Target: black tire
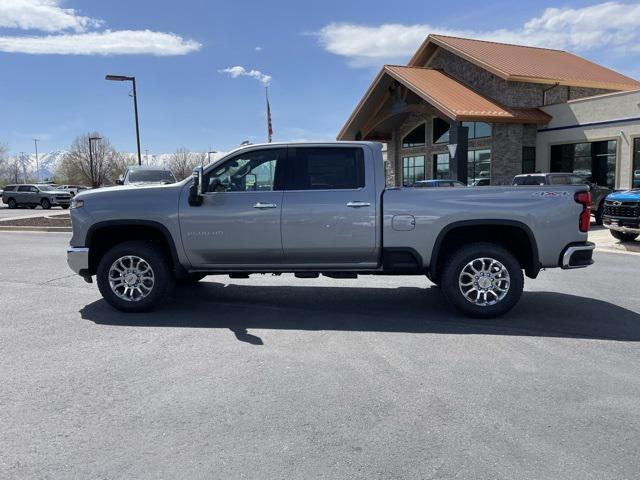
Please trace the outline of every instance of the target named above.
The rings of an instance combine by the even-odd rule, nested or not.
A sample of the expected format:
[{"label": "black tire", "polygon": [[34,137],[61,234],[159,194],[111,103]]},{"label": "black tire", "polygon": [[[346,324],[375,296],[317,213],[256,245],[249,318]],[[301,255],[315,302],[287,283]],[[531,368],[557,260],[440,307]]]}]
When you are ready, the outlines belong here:
[{"label": "black tire", "polygon": [[35,209],[36,207],[36,205],[30,205],[29,208],[31,209]]},{"label": "black tire", "polygon": [[604,204],[604,200],[603,200],[594,214],[594,218],[597,225],[603,225],[603,220]]},{"label": "black tire", "polygon": [[177,279],[177,283],[180,285],[192,285],[196,284],[201,280],[207,276],[206,274],[202,273],[189,273]]},{"label": "black tire", "polygon": [[10,209],[16,209],[18,205],[15,199],[11,198],[7,202],[9,210]]},{"label": "black tire", "polygon": [[[168,260],[160,248],[150,243],[139,241],[127,241],[111,248],[101,259],[97,269],[96,278],[99,289],[104,299],[113,307],[124,312],[141,312],[148,311],[156,307],[165,296],[173,282],[173,276],[170,269]],[[126,300],[117,295],[111,287],[109,273],[112,266],[117,260],[129,256],[138,257],[148,264],[152,271],[154,280],[151,288],[146,296],[138,300]]]},{"label": "black tire", "polygon": [[638,234],[630,233],[626,233],[614,230],[610,230],[611,235],[622,242],[630,242],[635,240],[638,236]]},{"label": "black tire", "polygon": [[61,205],[62,209],[69,209],[70,206],[68,205]]},{"label": "black tire", "polygon": [[49,200],[47,198],[43,198],[45,199],[42,199],[40,204],[43,209],[47,210],[51,208],[51,204]]},{"label": "black tire", "polygon": [[[492,318],[500,316],[506,313],[516,305],[522,294],[524,283],[524,278],[522,268],[516,258],[507,250],[495,244],[480,242],[464,246],[452,253],[444,266],[440,278],[441,289],[446,299],[455,307],[465,315],[474,318]],[[460,286],[461,276],[465,270],[464,278],[471,282],[483,281],[490,278],[492,283],[487,285],[488,289],[494,290],[493,285],[507,287],[506,273],[508,275],[508,288],[503,288],[502,297],[498,299],[498,295],[490,292],[476,293],[476,285],[471,284],[464,286]],[[468,266],[475,260],[471,267],[478,270],[481,265],[491,274],[473,276]],[[490,259],[501,263],[500,274],[493,270],[499,266],[490,267]],[[462,290],[467,286],[469,299]],[[483,263],[478,259],[489,259]],[[487,303],[482,305],[477,303]]]}]

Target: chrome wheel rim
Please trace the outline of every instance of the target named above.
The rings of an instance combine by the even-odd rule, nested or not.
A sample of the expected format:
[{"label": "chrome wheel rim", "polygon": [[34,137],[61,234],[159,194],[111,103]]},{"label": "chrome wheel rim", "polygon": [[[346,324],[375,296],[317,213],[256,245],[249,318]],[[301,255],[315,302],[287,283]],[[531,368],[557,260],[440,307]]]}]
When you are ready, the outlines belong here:
[{"label": "chrome wheel rim", "polygon": [[137,302],[147,297],[153,289],[155,281],[154,272],[149,263],[142,258],[134,255],[129,255],[121,257],[114,261],[109,270],[109,282],[111,290],[118,298],[130,302]]},{"label": "chrome wheel rim", "polygon": [[478,306],[489,306],[494,305],[502,301],[509,291],[510,285],[510,276],[508,271],[502,263],[495,259],[488,257],[481,257],[468,262],[463,268],[459,276],[459,287],[460,291],[466,300],[471,303]]}]

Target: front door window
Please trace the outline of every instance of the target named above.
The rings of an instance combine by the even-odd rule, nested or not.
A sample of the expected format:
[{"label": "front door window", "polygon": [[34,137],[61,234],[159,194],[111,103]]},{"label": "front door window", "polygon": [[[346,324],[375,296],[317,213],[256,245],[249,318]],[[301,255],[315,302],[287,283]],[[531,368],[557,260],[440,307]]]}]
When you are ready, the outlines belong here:
[{"label": "front door window", "polygon": [[285,149],[263,149],[240,154],[232,159],[225,162],[207,175],[205,182],[205,188],[207,192],[271,191],[276,190],[276,170],[280,161],[283,157]]}]

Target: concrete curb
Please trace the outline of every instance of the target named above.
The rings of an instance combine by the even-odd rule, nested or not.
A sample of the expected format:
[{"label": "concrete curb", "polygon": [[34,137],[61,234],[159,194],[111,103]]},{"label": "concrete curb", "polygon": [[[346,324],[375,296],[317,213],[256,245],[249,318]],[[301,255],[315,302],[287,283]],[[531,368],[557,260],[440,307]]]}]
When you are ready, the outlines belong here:
[{"label": "concrete curb", "polygon": [[18,226],[4,225],[0,225],[0,232],[4,231],[23,232],[72,232],[72,227],[64,227],[42,226]]}]

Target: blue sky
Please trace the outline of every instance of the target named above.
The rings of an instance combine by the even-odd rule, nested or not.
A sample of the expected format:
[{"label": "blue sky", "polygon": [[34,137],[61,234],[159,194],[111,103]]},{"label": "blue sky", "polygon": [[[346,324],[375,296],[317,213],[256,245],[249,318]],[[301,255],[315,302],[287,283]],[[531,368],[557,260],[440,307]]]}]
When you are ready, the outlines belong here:
[{"label": "blue sky", "polygon": [[[351,2],[327,0],[320,2],[281,1],[253,2],[105,0],[0,0],[0,142],[8,144],[10,153],[33,151],[33,136],[40,138],[40,151],[66,149],[77,135],[96,130],[109,137],[119,151],[135,151],[133,115],[128,84],[104,81],[105,73],[135,75],[138,82],[142,148],[152,153],[168,153],[183,146],[193,150],[230,150],[246,139],[257,143],[266,140],[264,85],[269,79],[275,141],[333,139],[382,64],[404,62],[428,32],[453,34],[566,49],[630,75],[639,78],[640,4],[628,2],[460,1],[450,10],[440,1],[381,1]],[[231,66],[260,71],[252,76],[224,73]]]}]

